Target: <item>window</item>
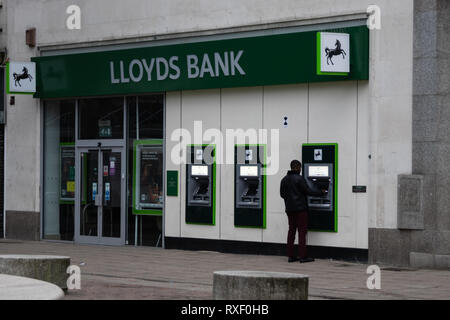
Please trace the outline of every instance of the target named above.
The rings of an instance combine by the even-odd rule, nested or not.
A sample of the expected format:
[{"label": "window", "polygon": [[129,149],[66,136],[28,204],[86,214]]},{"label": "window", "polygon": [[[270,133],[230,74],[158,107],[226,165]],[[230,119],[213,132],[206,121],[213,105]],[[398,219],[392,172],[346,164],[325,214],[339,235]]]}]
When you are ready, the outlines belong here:
[{"label": "window", "polygon": [[123,139],[124,113],[124,97],[117,97],[115,98],[105,98],[83,99],[79,100],[79,139]]},{"label": "window", "polygon": [[74,208],[75,186],[75,100],[62,100],[60,101],[46,101],[44,107],[44,213],[43,234],[45,239],[62,240],[67,240],[72,241],[74,236]]},{"label": "window", "polygon": [[[161,214],[163,194],[163,159],[162,155],[163,145],[163,125],[164,97],[160,94],[132,97],[127,97],[128,119],[128,170],[129,174],[128,181],[128,242],[133,245],[135,241],[135,223],[138,222],[138,244],[155,246],[160,238],[162,230],[162,222]],[[137,219],[135,213],[139,214]]]}]

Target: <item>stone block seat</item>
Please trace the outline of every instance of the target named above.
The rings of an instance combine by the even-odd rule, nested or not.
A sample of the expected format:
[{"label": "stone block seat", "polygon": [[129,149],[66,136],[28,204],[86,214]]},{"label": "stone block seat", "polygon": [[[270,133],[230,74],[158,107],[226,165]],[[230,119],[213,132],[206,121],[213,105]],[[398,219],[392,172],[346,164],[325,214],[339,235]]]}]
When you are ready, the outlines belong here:
[{"label": "stone block seat", "polygon": [[291,273],[270,272],[256,271],[216,271],[213,275],[213,297],[217,300],[308,300],[308,291],[309,277],[306,275]]},{"label": "stone block seat", "polygon": [[64,293],[61,288],[53,284],[39,280],[23,277],[1,274],[0,275],[0,300],[59,300],[64,298]]},{"label": "stone block seat", "polygon": [[12,275],[40,280],[54,284],[64,290],[67,290],[67,280],[69,275],[66,272],[70,264],[70,257],[62,256],[40,255],[0,255],[0,274]]}]

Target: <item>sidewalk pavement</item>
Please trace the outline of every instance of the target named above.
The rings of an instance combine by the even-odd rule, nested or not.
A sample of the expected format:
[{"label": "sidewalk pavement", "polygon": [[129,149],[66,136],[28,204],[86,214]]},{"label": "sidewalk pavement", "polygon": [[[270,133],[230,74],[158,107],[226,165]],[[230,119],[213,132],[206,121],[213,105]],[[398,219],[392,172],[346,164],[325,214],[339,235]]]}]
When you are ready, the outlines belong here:
[{"label": "sidewalk pavement", "polygon": [[289,263],[285,257],[271,256],[231,254],[203,251],[168,250],[152,247],[82,245],[76,244],[41,241],[35,242],[28,241],[0,240],[0,254],[43,254],[71,256],[71,264],[79,265],[81,269],[81,290],[68,290],[65,299],[196,299],[212,299],[213,272],[221,270],[246,270],[287,272],[305,274],[309,276],[309,291],[310,299],[450,299],[450,272],[443,270],[418,270],[387,268],[381,267],[381,290],[368,290],[366,283],[369,276],[366,272],[368,265],[331,260],[317,260],[311,264]]}]

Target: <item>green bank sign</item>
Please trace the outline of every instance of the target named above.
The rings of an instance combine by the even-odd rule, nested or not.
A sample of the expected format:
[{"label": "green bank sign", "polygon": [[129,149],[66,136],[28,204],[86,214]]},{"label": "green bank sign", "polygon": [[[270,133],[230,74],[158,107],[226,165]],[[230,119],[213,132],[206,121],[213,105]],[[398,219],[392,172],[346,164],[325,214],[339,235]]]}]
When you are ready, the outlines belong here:
[{"label": "green bank sign", "polygon": [[245,51],[240,49],[236,54],[234,51],[216,52],[210,56],[207,52],[199,56],[195,54],[188,55],[182,59],[177,55],[168,58],[163,57],[134,59],[126,66],[123,60],[118,61],[110,61],[111,84],[127,83],[132,82],[138,83],[142,81],[152,82],[153,81],[163,81],[169,78],[172,80],[178,80],[181,76],[181,71],[180,60],[187,61],[184,70],[188,74],[183,74],[183,76],[192,79],[208,77],[212,78],[234,76],[238,74],[245,75],[245,72],[238,62]]},{"label": "green bank sign", "polygon": [[350,72],[343,75],[317,73],[318,55],[325,54],[317,44],[317,32],[303,32],[191,43],[155,46],[140,48],[88,53],[38,57],[31,59],[36,63],[37,77],[35,98],[74,97],[108,95],[136,94],[153,92],[270,85],[347,80],[369,80],[369,33],[366,26],[325,30],[330,33],[348,34],[350,43]]}]

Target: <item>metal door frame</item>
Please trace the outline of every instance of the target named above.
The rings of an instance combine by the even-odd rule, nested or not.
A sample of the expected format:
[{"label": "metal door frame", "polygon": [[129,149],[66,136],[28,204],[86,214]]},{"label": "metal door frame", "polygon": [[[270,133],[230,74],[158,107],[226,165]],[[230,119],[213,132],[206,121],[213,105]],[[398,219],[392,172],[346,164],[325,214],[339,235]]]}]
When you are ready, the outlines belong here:
[{"label": "metal door frame", "polygon": [[[126,144],[128,123],[127,116],[127,104],[126,97],[123,96],[123,139],[101,139],[83,140],[79,139],[79,99],[76,100],[75,121],[75,148],[76,160],[75,164],[76,170],[76,178],[75,185],[76,189],[75,196],[75,208],[74,243],[96,244],[115,245],[125,245],[126,241],[127,205],[127,178],[128,174],[127,165],[127,142]],[[93,149],[106,149],[118,152],[121,152],[121,232],[120,238],[101,237],[101,233],[94,237],[80,235],[80,215],[81,187],[80,182],[81,166],[80,159],[81,153]],[[100,221],[98,223],[98,229],[100,232]]]},{"label": "metal door frame", "polygon": [[[101,147],[93,145],[90,147],[85,146],[81,147],[76,147],[75,173],[76,175],[75,183],[76,187],[75,200],[75,230],[74,237],[76,243],[114,245],[125,245],[126,201],[126,160],[125,151],[122,146],[113,146],[103,145],[103,141]],[[102,236],[103,210],[103,205],[97,207],[97,236],[89,236],[81,235],[81,224],[80,226],[81,211],[80,213],[82,197],[81,199],[81,153],[87,153],[94,150],[98,150],[98,194],[103,195],[103,151],[108,151],[120,153],[121,161],[121,187],[120,232],[120,238],[104,237]]]}]

